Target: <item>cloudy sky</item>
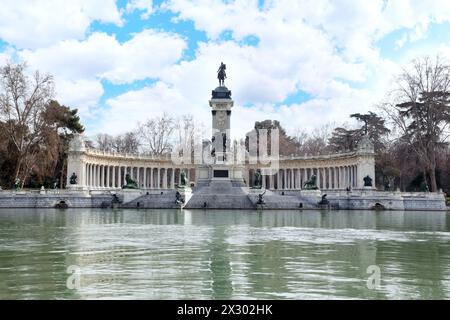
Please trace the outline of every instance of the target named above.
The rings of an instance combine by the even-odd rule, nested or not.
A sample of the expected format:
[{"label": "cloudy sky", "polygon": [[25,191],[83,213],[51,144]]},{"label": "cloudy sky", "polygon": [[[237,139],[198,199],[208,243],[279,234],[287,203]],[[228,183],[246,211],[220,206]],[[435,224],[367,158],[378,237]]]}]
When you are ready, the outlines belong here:
[{"label": "cloudy sky", "polygon": [[417,56],[439,54],[450,56],[450,0],[369,0],[238,0],[234,1],[206,0],[126,0],[0,0],[0,62],[26,60],[30,68],[52,73],[55,77],[57,98],[61,103],[79,109],[89,136],[100,132],[116,134],[132,129],[136,122],[165,112],[179,114],[190,113],[209,127],[211,114],[208,102],[212,89],[217,86],[216,72],[221,61],[227,64],[227,87],[232,90],[235,103],[232,119],[232,129],[236,135],[244,135],[256,120],[277,119],[290,131],[300,127],[309,130],[329,122],[341,123],[348,120],[349,113],[370,111],[392,85],[393,78],[408,61]]}]

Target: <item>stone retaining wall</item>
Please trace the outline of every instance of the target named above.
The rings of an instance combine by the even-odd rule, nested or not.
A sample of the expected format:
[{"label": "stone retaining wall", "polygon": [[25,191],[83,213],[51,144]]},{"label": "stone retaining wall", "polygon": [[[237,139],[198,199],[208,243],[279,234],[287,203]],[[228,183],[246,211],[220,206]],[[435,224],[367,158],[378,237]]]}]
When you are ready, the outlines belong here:
[{"label": "stone retaining wall", "polygon": [[[447,207],[443,193],[417,193],[385,192],[373,190],[331,191],[305,191],[298,191],[278,191],[274,192],[268,191],[264,197],[265,204],[262,209],[318,209],[321,195],[326,193],[330,204],[329,208],[335,209],[366,210],[375,209],[398,210],[405,210],[446,211]],[[69,208],[92,208],[111,207],[112,193],[106,191],[86,192],[62,190],[60,191],[48,191],[43,194],[37,191],[27,192],[0,191],[0,208],[52,208],[63,201]],[[194,195],[191,199],[189,208],[201,208],[204,202],[208,204],[207,208],[236,209],[246,209],[257,208],[256,204],[260,191],[250,192],[246,194],[229,194],[223,193],[217,194],[201,193]],[[118,198],[122,201],[121,207],[136,208],[139,201],[139,207],[146,208],[175,208],[175,190],[169,190],[145,193],[136,190],[136,195],[131,199],[125,199],[131,195],[124,191],[117,191]]]}]

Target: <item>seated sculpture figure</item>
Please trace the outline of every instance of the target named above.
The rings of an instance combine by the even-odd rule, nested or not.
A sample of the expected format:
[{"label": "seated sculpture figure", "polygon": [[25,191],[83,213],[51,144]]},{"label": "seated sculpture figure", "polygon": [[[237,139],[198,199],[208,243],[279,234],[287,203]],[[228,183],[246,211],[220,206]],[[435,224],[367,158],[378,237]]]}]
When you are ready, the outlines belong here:
[{"label": "seated sculpture figure", "polygon": [[371,187],[372,185],[372,179],[368,174],[367,176],[363,178],[364,182],[364,187]]},{"label": "seated sculpture figure", "polygon": [[76,185],[77,183],[77,176],[75,172],[74,171],[70,178],[70,184],[72,185]]},{"label": "seated sculpture figure", "polygon": [[129,173],[127,173],[125,177],[126,184],[122,186],[122,189],[138,189],[138,185],[137,185],[136,181],[134,181],[131,177]]},{"label": "seated sculpture figure", "polygon": [[177,204],[181,204],[185,203],[185,201],[180,192],[177,191],[176,194],[176,198],[175,203]]},{"label": "seated sculpture figure", "polygon": [[317,190],[318,188],[316,183],[317,179],[316,175],[314,174],[310,177],[309,181],[308,179],[304,185],[304,189],[307,190]]},{"label": "seated sculpture figure", "polygon": [[254,174],[254,181],[253,188],[256,189],[261,189],[262,187],[262,178],[261,174],[257,169]]}]

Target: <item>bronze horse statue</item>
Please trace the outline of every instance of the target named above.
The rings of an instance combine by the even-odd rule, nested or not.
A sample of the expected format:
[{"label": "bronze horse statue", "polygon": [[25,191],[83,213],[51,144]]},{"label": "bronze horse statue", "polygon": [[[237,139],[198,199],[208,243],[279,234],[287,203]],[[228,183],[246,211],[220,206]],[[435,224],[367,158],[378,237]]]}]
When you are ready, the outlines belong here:
[{"label": "bronze horse statue", "polygon": [[226,66],[222,61],[221,64],[217,72],[218,73],[219,85],[220,86],[224,86],[224,81],[227,77],[226,76],[226,71],[225,73],[226,67]]}]

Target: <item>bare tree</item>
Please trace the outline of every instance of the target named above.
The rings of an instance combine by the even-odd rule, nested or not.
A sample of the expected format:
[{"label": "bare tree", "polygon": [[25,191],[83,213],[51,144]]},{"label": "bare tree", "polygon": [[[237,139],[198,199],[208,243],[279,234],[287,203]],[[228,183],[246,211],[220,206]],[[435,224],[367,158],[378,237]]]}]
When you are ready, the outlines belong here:
[{"label": "bare tree", "polygon": [[445,147],[445,143],[448,137],[448,126],[450,122],[450,66],[438,57],[433,61],[428,57],[413,60],[411,69],[404,69],[397,82],[397,89],[391,93],[390,101],[381,107],[393,123],[400,134],[400,138],[403,142],[408,144],[417,155],[424,172],[428,174],[432,191],[437,191],[436,173],[437,155]]},{"label": "bare tree", "polygon": [[0,69],[0,120],[4,122],[6,134],[9,140],[12,141],[17,153],[17,160],[15,164],[14,179],[20,178],[23,186],[24,181],[30,172],[36,160],[36,155],[40,150],[39,145],[44,138],[42,134],[45,123],[43,115],[46,107],[53,96],[54,90],[53,77],[50,75],[43,75],[36,71],[31,77],[26,74],[26,64],[22,63],[16,65],[9,63]]},{"label": "bare tree", "polygon": [[139,151],[140,143],[139,138],[136,132],[132,131],[128,132],[126,132],[126,133],[115,138],[114,143],[114,148],[116,152],[123,153],[138,153]]},{"label": "bare tree", "polygon": [[100,150],[112,152],[125,153],[138,153],[140,144],[138,137],[136,133],[132,131],[125,133],[121,135],[114,136],[106,134],[98,134],[95,136],[96,148]]},{"label": "bare tree", "polygon": [[164,114],[163,116],[154,118],[148,120],[142,124],[138,124],[138,135],[144,152],[148,152],[155,155],[161,155],[171,151],[172,145],[171,141],[173,132],[175,128],[175,121],[170,115]]},{"label": "bare tree", "polygon": [[108,134],[107,134],[100,133],[95,136],[95,141],[97,148],[98,149],[104,151],[113,151],[114,147],[115,139],[114,137]]},{"label": "bare tree", "polygon": [[297,155],[303,155],[307,154],[312,155],[327,153],[329,149],[328,145],[328,141],[331,136],[332,129],[334,124],[333,123],[329,123],[317,128],[311,133],[309,133],[302,128],[298,128],[295,132],[294,138],[298,146]]}]

